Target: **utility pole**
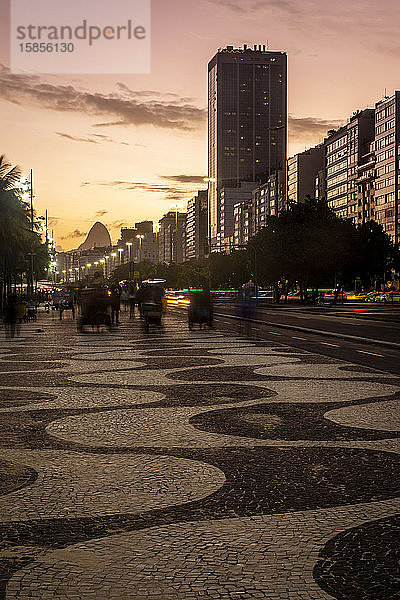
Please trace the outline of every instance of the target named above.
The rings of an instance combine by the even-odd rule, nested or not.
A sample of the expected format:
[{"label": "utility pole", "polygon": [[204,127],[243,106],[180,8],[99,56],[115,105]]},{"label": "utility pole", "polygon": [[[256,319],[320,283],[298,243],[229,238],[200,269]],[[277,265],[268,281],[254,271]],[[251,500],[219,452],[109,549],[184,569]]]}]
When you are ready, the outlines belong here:
[{"label": "utility pole", "polygon": [[33,169],[30,169],[30,209],[31,223],[32,241],[30,257],[30,273],[29,282],[30,292],[33,298],[34,288],[34,283],[33,285],[34,277],[34,255],[33,251],[34,249],[33,245],[34,223],[33,195]]}]

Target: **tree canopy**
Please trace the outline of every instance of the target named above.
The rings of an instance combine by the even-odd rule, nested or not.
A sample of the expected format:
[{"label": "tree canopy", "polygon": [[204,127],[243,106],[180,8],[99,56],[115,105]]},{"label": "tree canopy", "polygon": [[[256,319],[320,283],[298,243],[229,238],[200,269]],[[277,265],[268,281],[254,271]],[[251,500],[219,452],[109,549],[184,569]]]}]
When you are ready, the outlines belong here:
[{"label": "tree canopy", "polygon": [[47,248],[41,241],[40,237],[36,231],[32,230],[32,224],[28,208],[21,198],[18,187],[20,172],[17,167],[12,167],[7,161],[3,154],[0,158],[0,271],[1,298],[11,290],[12,284],[16,282],[17,275],[20,278],[27,274],[30,268],[30,257],[32,253],[35,258],[35,271],[37,276],[43,276],[49,260]]}]

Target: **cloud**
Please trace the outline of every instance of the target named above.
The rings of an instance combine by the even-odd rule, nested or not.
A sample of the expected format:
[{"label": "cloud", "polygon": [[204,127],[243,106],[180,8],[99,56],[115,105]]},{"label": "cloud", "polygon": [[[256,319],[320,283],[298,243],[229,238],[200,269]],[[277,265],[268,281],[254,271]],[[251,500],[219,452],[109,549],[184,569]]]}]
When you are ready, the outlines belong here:
[{"label": "cloud", "polygon": [[82,142],[99,143],[95,140],[90,138],[84,138],[70,135],[65,133],[59,132],[55,132],[58,136],[74,141],[78,142]]},{"label": "cloud", "polygon": [[74,136],[63,132],[54,132],[59,136],[72,141],[79,142],[84,142],[97,144],[105,142],[113,143],[123,145],[131,145],[126,142],[120,142],[113,139],[108,136],[101,134],[90,134],[89,136],[85,137]]},{"label": "cloud", "polygon": [[55,227],[58,223],[60,221],[60,217],[50,216],[48,218],[48,227]]},{"label": "cloud", "polygon": [[118,180],[109,181],[102,182],[93,185],[100,185],[109,187],[113,187],[125,190],[139,190],[149,192],[153,192],[160,193],[158,192],[169,193],[179,193],[182,191],[180,188],[154,183],[137,182]]},{"label": "cloud", "polygon": [[125,221],[115,220],[111,222],[106,224],[107,228],[112,229],[119,229],[119,228],[128,226],[128,223]]},{"label": "cloud", "polygon": [[[303,0],[301,4],[298,0],[205,0],[215,8],[215,7],[229,10],[235,19],[242,18],[253,20],[258,18],[271,10],[278,10],[284,13],[288,16],[296,17],[307,14],[306,4],[310,5],[310,0]],[[311,0],[311,5],[314,2]]]},{"label": "cloud", "polygon": [[95,217],[101,217],[108,213],[109,211],[104,209],[100,209],[102,210],[98,210],[95,214]]},{"label": "cloud", "polygon": [[138,190],[147,193],[160,195],[161,194],[167,199],[173,201],[186,201],[197,190],[197,186],[188,189],[187,185],[179,184],[176,185],[173,180],[174,185],[170,185],[148,182],[139,182],[124,180],[109,180],[111,181],[93,182],[82,182],[81,185],[105,186],[124,191],[134,191]]},{"label": "cloud", "polygon": [[336,129],[342,125],[343,125],[343,121],[339,120],[328,120],[312,117],[299,117],[289,116],[288,122],[289,136],[289,141],[292,143],[302,143],[303,141],[306,143],[310,142],[315,143],[322,140],[330,129]]},{"label": "cloud", "polygon": [[82,233],[79,229],[75,229],[75,230],[62,237],[61,236],[61,240],[65,240],[79,238],[83,237],[87,235],[87,233],[83,232]]},{"label": "cloud", "polygon": [[44,82],[36,75],[11,73],[7,67],[0,65],[0,99],[17,104],[38,106],[60,112],[73,112],[105,117],[108,121],[99,123],[98,126],[120,125],[124,126],[135,125],[139,126],[150,125],[159,128],[186,130],[191,130],[204,125],[206,118],[206,112],[205,108],[199,108],[185,98],[168,94],[155,98],[143,96],[143,92],[136,92],[128,89],[130,93],[129,99],[119,85],[119,93],[104,94],[80,89],[70,85],[55,84]]},{"label": "cloud", "polygon": [[182,184],[200,184],[204,186],[205,182],[204,181],[205,175],[160,175],[159,177],[164,180],[171,181]]}]

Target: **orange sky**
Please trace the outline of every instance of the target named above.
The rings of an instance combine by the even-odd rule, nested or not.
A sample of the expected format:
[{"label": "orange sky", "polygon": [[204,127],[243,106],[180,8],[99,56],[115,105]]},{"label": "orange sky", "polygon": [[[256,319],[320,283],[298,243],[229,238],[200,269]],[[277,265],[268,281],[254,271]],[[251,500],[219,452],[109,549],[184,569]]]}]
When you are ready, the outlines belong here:
[{"label": "orange sky", "polygon": [[399,4],[397,0],[365,1],[289,0],[152,0],[152,69],[149,75],[43,76],[32,74],[11,75],[8,70],[7,21],[1,13],[0,86],[1,153],[24,170],[34,169],[37,211],[40,215],[48,208],[57,243],[67,249],[78,246],[95,220],[100,220],[107,225],[114,240],[118,237],[119,227],[145,219],[157,220],[172,206],[185,207],[185,200],[199,188],[207,167],[206,111],[207,99],[207,63],[218,47],[269,42],[270,50],[287,51],[289,59],[289,153],[293,154],[320,141],[328,129],[341,123],[356,109],[371,106],[386,93],[400,88]]}]

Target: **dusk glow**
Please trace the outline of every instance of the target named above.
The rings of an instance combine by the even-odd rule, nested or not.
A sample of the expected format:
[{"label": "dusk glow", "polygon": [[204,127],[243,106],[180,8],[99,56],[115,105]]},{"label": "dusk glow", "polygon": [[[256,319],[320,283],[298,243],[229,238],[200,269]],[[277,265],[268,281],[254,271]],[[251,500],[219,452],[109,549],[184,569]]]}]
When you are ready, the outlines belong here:
[{"label": "dusk glow", "polygon": [[0,92],[3,147],[11,163],[20,165],[25,174],[33,167],[35,178],[36,207],[39,214],[48,208],[57,243],[68,250],[80,244],[93,222],[100,218],[109,228],[113,239],[117,239],[120,226],[145,219],[157,220],[171,207],[185,208],[187,199],[200,188],[207,173],[207,63],[220,46],[267,43],[270,50],[288,52],[289,156],[321,141],[328,130],[342,123],[358,108],[373,107],[376,101],[400,87],[398,66],[400,55],[398,41],[399,4],[394,0],[356,2],[316,0],[277,2],[236,1],[152,0],[152,58],[150,75],[80,75],[72,76],[24,74],[18,75],[8,73],[8,23],[2,3]]}]

